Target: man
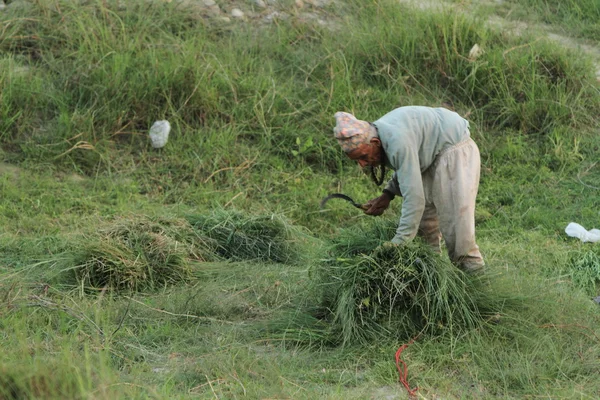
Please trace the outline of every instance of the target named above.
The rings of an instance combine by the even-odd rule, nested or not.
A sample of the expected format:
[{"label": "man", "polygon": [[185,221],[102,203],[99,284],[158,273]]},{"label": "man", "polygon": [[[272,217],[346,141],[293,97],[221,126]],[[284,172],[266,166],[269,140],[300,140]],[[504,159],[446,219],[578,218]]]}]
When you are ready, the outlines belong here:
[{"label": "man", "polygon": [[[446,109],[417,106],[408,106],[395,109],[372,123],[356,119],[352,114],[341,112],[335,113],[336,125],[333,133],[348,157],[358,162],[361,167],[381,168],[382,180],[385,166],[392,168],[395,172],[380,196],[367,202],[364,208],[367,215],[377,216],[382,215],[396,195],[403,196],[402,212],[396,234],[390,242],[399,245],[411,240],[418,234],[439,253],[441,236],[443,236],[451,262],[467,273],[481,272],[484,266],[484,261],[475,240],[475,206],[480,174],[480,156],[478,147],[470,137],[469,122],[456,113]],[[377,181],[372,169],[373,179]]]}]

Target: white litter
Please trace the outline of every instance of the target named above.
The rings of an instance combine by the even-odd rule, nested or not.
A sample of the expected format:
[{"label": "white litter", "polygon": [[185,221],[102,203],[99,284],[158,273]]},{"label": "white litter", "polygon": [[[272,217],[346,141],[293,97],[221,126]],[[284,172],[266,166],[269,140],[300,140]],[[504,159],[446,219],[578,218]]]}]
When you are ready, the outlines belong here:
[{"label": "white litter", "polygon": [[170,124],[167,120],[158,121],[154,122],[154,123],[150,129],[149,135],[152,143],[153,148],[161,148],[165,146],[168,140],[169,133],[171,128]]},{"label": "white litter", "polygon": [[565,233],[569,236],[574,237],[579,239],[583,242],[590,242],[594,243],[600,241],[600,229],[592,229],[588,231],[584,227],[577,223],[571,221],[565,229]]}]

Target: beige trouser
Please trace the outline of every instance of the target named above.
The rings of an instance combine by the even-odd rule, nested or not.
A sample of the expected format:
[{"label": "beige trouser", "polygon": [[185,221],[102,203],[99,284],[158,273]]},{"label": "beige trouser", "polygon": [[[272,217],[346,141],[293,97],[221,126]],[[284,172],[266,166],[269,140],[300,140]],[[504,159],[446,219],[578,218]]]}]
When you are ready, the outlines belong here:
[{"label": "beige trouser", "polygon": [[451,261],[462,269],[470,271],[480,269],[485,264],[475,240],[475,205],[480,175],[480,155],[479,150],[475,142],[470,138],[442,151],[437,157],[435,162],[422,174],[426,203],[425,209],[420,224],[418,234],[439,253],[440,251],[440,238],[443,237]]}]

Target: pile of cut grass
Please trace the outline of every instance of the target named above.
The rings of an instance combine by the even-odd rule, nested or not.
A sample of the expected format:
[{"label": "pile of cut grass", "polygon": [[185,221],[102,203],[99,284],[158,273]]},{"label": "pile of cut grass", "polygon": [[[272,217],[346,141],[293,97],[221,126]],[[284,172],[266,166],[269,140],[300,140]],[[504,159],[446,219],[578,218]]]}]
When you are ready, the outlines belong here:
[{"label": "pile of cut grass", "polygon": [[443,331],[459,332],[481,326],[484,319],[494,315],[497,303],[481,290],[482,279],[467,276],[450,263],[447,257],[436,254],[426,245],[417,240],[400,247],[385,242],[393,235],[394,226],[387,221],[376,223],[368,229],[360,228],[345,231],[332,247],[331,256],[320,268],[317,280],[322,289],[322,305],[328,311],[328,315],[343,344],[367,343],[389,337],[405,339],[420,334],[433,334]]},{"label": "pile of cut grass", "polygon": [[588,295],[594,297],[599,295],[600,285],[600,248],[596,247],[590,249],[573,252],[570,258],[567,271],[571,276],[572,281],[574,285]]},{"label": "pile of cut grass", "polygon": [[189,281],[193,276],[190,260],[205,261],[211,257],[211,248],[209,242],[194,236],[190,226],[183,220],[171,220],[164,218],[152,219],[143,217],[141,218],[130,218],[114,222],[104,229],[100,229],[96,235],[86,238],[81,251],[78,255],[73,270],[78,286],[85,289],[100,289],[104,288],[116,291],[140,291],[157,289],[166,285]]},{"label": "pile of cut grass", "polygon": [[187,219],[200,236],[208,237],[216,242],[216,252],[218,256],[235,261],[262,261],[291,264],[298,262],[303,258],[300,241],[309,238],[299,228],[292,225],[281,216],[276,214],[264,215],[251,215],[236,211],[216,210],[210,213],[202,215],[189,215]]}]

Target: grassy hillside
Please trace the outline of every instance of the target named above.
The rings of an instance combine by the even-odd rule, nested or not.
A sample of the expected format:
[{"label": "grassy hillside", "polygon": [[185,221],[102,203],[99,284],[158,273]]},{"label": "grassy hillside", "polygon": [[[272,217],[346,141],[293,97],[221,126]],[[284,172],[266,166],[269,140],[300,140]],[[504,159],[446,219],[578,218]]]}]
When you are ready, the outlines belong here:
[{"label": "grassy hillside", "polygon": [[515,17],[523,18],[527,20],[535,20],[544,22],[562,30],[568,32],[574,36],[581,37],[597,41],[600,39],[600,29],[598,25],[598,20],[600,17],[600,3],[594,0],[569,0],[565,1],[559,0],[527,0],[525,1],[511,1],[504,6],[505,10],[510,10],[509,14],[515,14]]},{"label": "grassy hillside", "polygon": [[[12,2],[0,11],[0,295],[4,350],[0,358],[0,398],[327,398],[332,399],[407,398],[393,358],[397,348],[424,331],[401,355],[409,367],[409,382],[422,398],[598,398],[597,364],[600,351],[600,308],[594,303],[600,279],[600,249],[566,236],[563,230],[571,220],[598,229],[600,89],[592,62],[586,55],[537,36],[514,36],[487,26],[482,16],[421,9],[390,1],[298,2],[218,2],[220,12],[199,2],[38,0]],[[399,217],[401,198],[380,218],[369,218],[341,201],[319,210],[319,200],[330,192],[344,192],[363,202],[380,192],[339,149],[332,136],[333,113],[344,110],[370,121],[400,105],[445,106],[467,117],[482,154],[482,174],[477,213],[477,238],[489,268],[484,278],[473,280],[450,268],[445,257],[431,262],[436,268],[421,268],[418,242],[412,253],[385,255],[406,260],[408,267],[388,281],[386,258],[378,251]],[[587,33],[598,29],[583,3],[530,1],[519,4],[531,16],[558,25],[576,20]],[[402,301],[412,305],[405,313],[385,310],[378,287],[397,289],[408,275],[415,289]],[[147,131],[154,121],[168,119],[173,129],[163,149],[152,149]],[[245,11],[243,20],[225,16],[237,5]],[[561,20],[548,18],[543,10],[559,7]],[[476,56],[471,51],[476,44],[484,51]]]}]

